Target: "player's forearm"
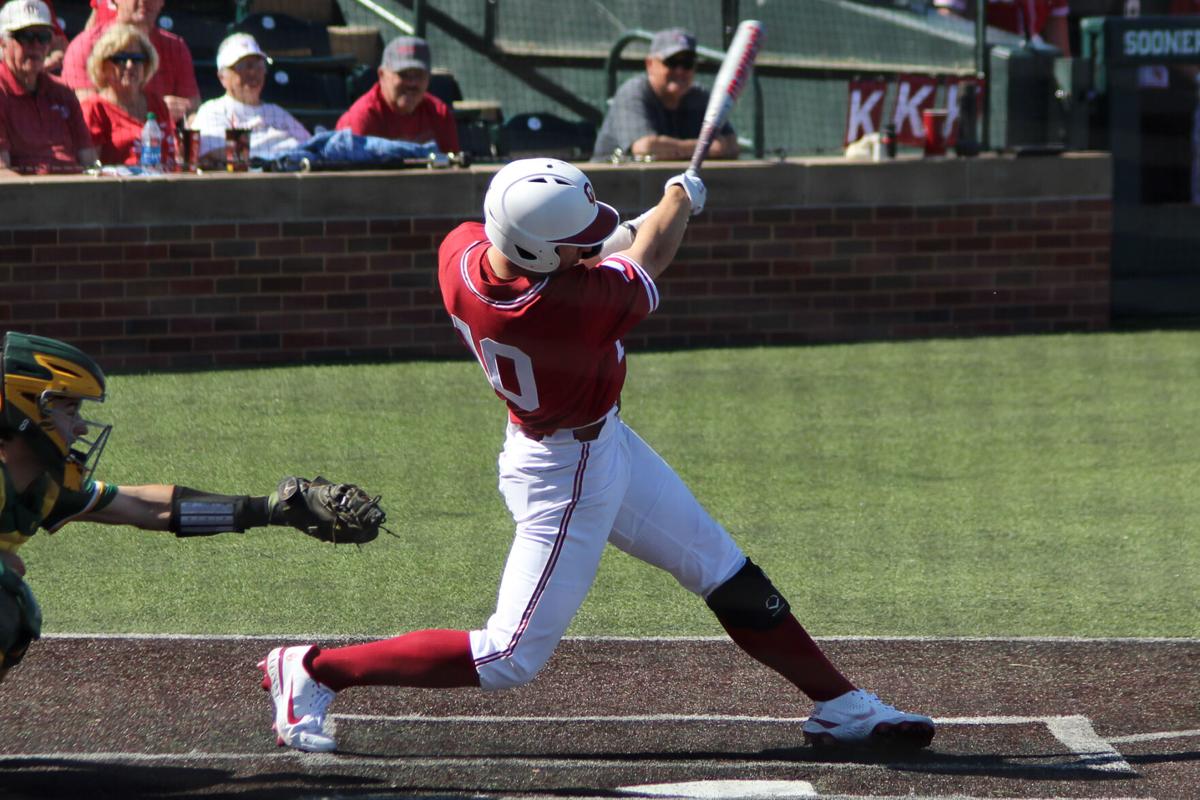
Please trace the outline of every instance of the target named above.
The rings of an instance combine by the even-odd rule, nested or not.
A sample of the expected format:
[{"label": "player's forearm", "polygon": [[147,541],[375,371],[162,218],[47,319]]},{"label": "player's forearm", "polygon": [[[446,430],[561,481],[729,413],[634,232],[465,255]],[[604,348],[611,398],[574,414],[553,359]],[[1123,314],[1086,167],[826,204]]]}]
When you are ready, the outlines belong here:
[{"label": "player's forearm", "polygon": [[103,509],[82,515],[81,520],[107,524],[128,525],[147,530],[166,530],[170,519],[172,498],[174,486],[159,485],[120,486],[116,497]]},{"label": "player's forearm", "polygon": [[652,277],[657,277],[664,272],[674,258],[681,242],[691,213],[691,202],[683,188],[672,186],[667,189],[662,199],[639,229],[630,253]]},{"label": "player's forearm", "polygon": [[213,494],[181,486],[163,485],[119,486],[118,494],[109,505],[98,511],[81,516],[83,520],[111,524],[131,525],[146,530],[170,531],[181,537],[204,536],[227,532],[241,532],[249,528],[270,525],[270,506],[267,496],[230,496]]},{"label": "player's forearm", "polygon": [[634,219],[622,222],[613,233],[604,241],[598,254],[591,258],[584,261],[586,266],[593,266],[612,254],[626,251],[634,244],[637,232],[643,223],[655,212],[652,207]]}]

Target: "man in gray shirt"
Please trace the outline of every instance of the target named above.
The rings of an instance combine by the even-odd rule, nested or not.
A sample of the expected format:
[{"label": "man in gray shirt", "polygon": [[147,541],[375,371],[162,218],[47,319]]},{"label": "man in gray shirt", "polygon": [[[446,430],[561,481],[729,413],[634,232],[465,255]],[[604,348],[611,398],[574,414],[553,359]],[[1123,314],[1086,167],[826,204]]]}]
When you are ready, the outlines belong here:
[{"label": "man in gray shirt", "polygon": [[[687,160],[691,158],[709,98],[709,91],[694,84],[696,57],[696,38],[682,27],[657,31],[652,40],[649,54],[645,60],[646,72],[625,82],[614,95],[593,149],[592,161],[608,161],[618,148],[627,155],[652,157],[656,160]],[[732,127],[727,122],[709,147],[707,158],[737,158],[738,144]]]}]

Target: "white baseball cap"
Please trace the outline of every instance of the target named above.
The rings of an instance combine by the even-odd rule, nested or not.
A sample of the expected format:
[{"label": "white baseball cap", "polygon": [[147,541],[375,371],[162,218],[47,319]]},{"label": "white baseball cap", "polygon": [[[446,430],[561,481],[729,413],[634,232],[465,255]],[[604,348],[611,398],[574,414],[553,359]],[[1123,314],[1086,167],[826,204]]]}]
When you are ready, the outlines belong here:
[{"label": "white baseball cap", "polygon": [[264,58],[268,64],[273,63],[271,58],[263,51],[253,36],[247,33],[235,33],[226,38],[219,47],[216,58],[217,67],[221,69],[230,68],[243,58],[250,56],[259,56]]},{"label": "white baseball cap", "polygon": [[41,0],[10,0],[0,11],[0,27],[5,32],[10,33],[27,28],[40,26],[53,27],[54,22],[48,6]]}]

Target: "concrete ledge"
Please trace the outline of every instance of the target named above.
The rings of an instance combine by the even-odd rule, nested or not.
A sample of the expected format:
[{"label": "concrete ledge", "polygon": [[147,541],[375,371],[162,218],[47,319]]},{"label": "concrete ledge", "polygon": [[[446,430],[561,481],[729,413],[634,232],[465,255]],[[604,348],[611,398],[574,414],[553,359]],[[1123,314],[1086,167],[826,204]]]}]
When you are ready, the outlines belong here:
[{"label": "concrete ledge", "polygon": [[[174,175],[158,178],[39,177],[0,179],[0,227],[11,229],[230,222],[417,217],[479,218],[486,185],[499,166],[489,165],[462,170],[277,174],[234,174]],[[986,156],[973,159],[900,159],[883,163],[853,162],[844,159],[714,162],[703,168],[709,191],[709,210],[819,206],[929,205],[969,201],[1071,197],[1111,197],[1111,159],[1107,153],[1074,153],[1055,157]],[[657,202],[665,180],[685,167],[679,162],[634,165],[580,164],[593,179],[598,197],[625,212],[637,212]]]}]

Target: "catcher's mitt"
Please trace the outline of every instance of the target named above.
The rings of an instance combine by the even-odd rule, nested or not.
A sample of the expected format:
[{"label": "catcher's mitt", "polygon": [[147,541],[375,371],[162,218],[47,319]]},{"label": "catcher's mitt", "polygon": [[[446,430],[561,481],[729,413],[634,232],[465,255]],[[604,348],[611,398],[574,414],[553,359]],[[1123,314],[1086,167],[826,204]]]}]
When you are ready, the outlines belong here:
[{"label": "catcher's mitt", "polygon": [[383,525],[387,516],[379,504],[380,496],[372,498],[360,487],[354,484],[341,483],[335,484],[319,476],[311,480],[294,475],[283,479],[269,498],[271,523],[289,525],[315,538],[325,542],[363,544],[374,540],[382,529],[390,533]]}]

